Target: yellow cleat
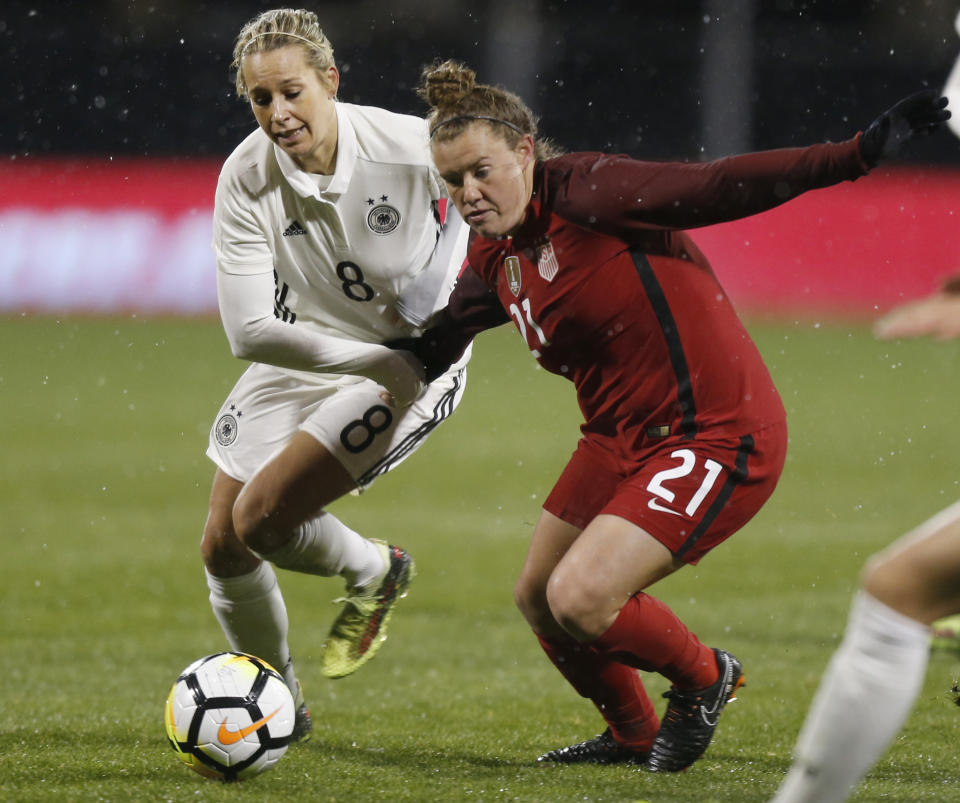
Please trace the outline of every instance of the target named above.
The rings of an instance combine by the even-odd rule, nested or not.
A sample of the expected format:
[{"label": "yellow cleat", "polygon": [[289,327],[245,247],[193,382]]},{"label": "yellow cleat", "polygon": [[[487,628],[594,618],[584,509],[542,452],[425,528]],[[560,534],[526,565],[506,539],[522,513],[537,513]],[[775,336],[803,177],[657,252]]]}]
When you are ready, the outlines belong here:
[{"label": "yellow cleat", "polygon": [[933,633],[931,640],[931,648],[941,650],[951,650],[960,651],[960,614],[936,620],[931,626]]},{"label": "yellow cleat", "polygon": [[415,574],[415,565],[411,556],[399,547],[374,539],[387,564],[384,574],[368,587],[350,589],[348,596],[334,601],[345,603],[321,649],[321,671],[328,678],[341,678],[353,673],[374,656],[386,638],[386,629],[394,604],[405,595],[408,587]]}]

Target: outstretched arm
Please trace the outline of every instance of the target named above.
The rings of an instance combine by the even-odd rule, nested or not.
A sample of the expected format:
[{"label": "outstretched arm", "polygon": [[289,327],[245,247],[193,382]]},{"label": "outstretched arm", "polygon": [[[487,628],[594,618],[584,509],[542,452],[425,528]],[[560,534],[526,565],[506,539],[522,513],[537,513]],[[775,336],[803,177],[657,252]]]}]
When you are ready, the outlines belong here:
[{"label": "outstretched arm", "polygon": [[603,154],[571,154],[551,161],[550,190],[555,194],[553,210],[578,224],[628,240],[641,232],[656,229],[687,229],[730,221],[771,209],[805,192],[863,176],[881,160],[893,157],[909,140],[932,133],[949,117],[945,99],[932,89],[906,97],[876,119],[864,133],[842,143],[823,143],[801,148],[786,148],[731,156],[704,163],[648,162]]}]

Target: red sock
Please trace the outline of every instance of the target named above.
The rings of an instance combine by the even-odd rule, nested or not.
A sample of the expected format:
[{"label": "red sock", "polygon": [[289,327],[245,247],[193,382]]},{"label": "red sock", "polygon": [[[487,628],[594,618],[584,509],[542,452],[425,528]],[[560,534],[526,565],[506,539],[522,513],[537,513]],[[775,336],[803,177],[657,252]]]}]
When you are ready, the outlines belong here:
[{"label": "red sock", "polygon": [[580,695],[591,700],[604,718],[617,742],[641,752],[649,751],[659,729],[659,719],[636,670],[599,654],[592,648],[574,641],[562,642],[537,635],[538,640],[551,661]]},{"label": "red sock", "polygon": [[655,671],[665,676],[679,689],[687,690],[703,688],[717,682],[719,672],[713,651],[702,643],[664,603],[642,592],[638,592],[628,600],[609,629],[590,644],[611,659],[647,671]]}]

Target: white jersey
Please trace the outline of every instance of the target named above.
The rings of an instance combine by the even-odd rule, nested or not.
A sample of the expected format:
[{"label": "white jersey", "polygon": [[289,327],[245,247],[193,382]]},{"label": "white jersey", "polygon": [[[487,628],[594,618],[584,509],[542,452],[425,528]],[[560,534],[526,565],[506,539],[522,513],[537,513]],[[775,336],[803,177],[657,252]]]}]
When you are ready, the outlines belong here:
[{"label": "white jersey", "polygon": [[[432,313],[445,305],[465,256],[468,230],[446,199],[445,186],[431,163],[426,122],[421,118],[337,102],[338,141],[335,172],[331,177],[305,173],[259,129],[250,134],[226,161],[217,186],[214,219],[214,246],[217,258],[221,313],[229,340],[238,356],[291,369],[375,375],[365,369],[372,358],[359,344],[376,344],[417,333]],[[440,225],[443,210],[450,216],[445,226]]]}]

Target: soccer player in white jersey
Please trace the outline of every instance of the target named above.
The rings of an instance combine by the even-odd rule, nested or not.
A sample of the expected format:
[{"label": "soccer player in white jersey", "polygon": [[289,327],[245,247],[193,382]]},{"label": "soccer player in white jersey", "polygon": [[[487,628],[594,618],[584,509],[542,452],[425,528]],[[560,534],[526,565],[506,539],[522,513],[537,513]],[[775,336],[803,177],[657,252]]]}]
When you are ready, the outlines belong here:
[{"label": "soccer player in white jersey", "polygon": [[348,675],[376,654],[394,603],[403,595],[414,573],[413,559],[401,548],[360,536],[324,509],[339,496],[364,488],[408,457],[457,406],[464,391],[466,358],[427,386],[413,358],[380,344],[419,331],[435,310],[444,306],[465,256],[467,230],[445,198],[445,190],[430,161],[424,120],[335,101],[339,80],[331,46],[311,11],[281,9],[263,12],[241,29],[233,51],[238,95],[248,99],[259,127],[236,148],[223,167],[216,192],[214,231],[220,314],[233,355],[252,362],[226,399],[212,426],[207,454],[217,466],[201,545],[212,608],[232,648],[255,654],[279,668],[298,700],[296,738],[307,738],[312,724],[289,652],[287,612],[273,567],[346,580],[347,597],[320,652],[321,671],[330,678]]},{"label": "soccer player in white jersey", "polygon": [[[923,685],[929,655],[931,634],[960,614],[960,502],[956,502],[869,559],[849,615],[843,642],[830,660],[797,741],[793,763],[773,801],[777,803],[837,803],[846,800],[860,780],[883,755],[904,724]],[[886,339],[923,336],[946,340],[960,337],[960,276],[953,276],[934,294],[897,307],[874,325],[876,336]],[[942,91],[953,108],[960,104],[960,61],[958,57]],[[946,123],[960,138],[960,116],[954,114]],[[960,13],[954,23],[960,36]]]}]

